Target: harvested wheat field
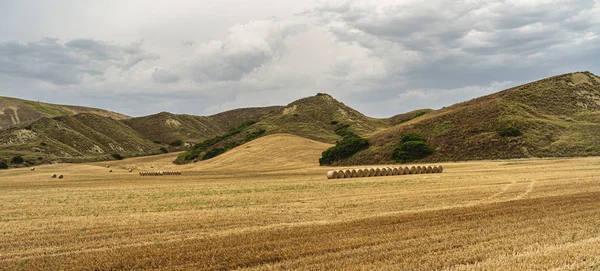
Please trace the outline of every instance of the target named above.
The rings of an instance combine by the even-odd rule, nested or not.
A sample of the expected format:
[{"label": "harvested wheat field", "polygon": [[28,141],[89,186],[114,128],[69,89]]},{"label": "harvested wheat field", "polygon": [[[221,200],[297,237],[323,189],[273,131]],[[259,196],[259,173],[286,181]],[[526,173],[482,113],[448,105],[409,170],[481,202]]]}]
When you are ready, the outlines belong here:
[{"label": "harvested wheat field", "polygon": [[[289,135],[273,135],[261,138],[208,161],[184,166],[170,164],[176,154],[130,159],[109,163],[113,173],[106,171],[107,163],[48,165],[0,172],[0,270],[228,270],[404,270],[600,270],[600,158],[550,159],[444,163],[444,173],[327,180],[326,172],[335,168],[319,167],[316,161],[328,145]],[[150,177],[138,176],[139,170],[179,170],[183,175]],[[51,174],[64,174],[64,179],[51,178]]]}]

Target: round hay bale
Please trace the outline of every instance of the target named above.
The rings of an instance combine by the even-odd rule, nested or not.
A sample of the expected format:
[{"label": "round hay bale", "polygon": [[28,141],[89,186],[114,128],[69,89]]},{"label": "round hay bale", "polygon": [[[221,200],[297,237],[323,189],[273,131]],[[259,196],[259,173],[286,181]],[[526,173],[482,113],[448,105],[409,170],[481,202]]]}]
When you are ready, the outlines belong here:
[{"label": "round hay bale", "polygon": [[32,166],[31,171],[35,171],[35,167],[33,167]]},{"label": "round hay bale", "polygon": [[350,171],[351,173],[351,178],[356,178],[357,176],[357,171],[355,169],[351,169]]},{"label": "round hay bale", "polygon": [[59,179],[63,179],[65,177],[61,174],[60,174],[56,177]]},{"label": "round hay bale", "polygon": [[423,170],[421,166],[417,166],[416,168],[416,172],[418,172],[415,174],[422,174],[423,172]]},{"label": "round hay bale", "polygon": [[385,168],[380,168],[380,175],[378,176],[387,176],[388,174],[387,169]]},{"label": "round hay bale", "polygon": [[373,176],[382,176],[382,173],[380,168],[375,168],[375,175]]},{"label": "round hay bale", "polygon": [[410,174],[410,169],[408,167],[404,167],[403,170],[403,175],[407,175]]},{"label": "round hay bale", "polygon": [[133,170],[132,169],[128,169],[128,172],[132,172]]},{"label": "round hay bale", "polygon": [[443,167],[444,166],[440,165],[438,167],[438,173],[443,173]]},{"label": "round hay bale", "polygon": [[111,166],[107,165],[106,164],[106,168],[109,168]]},{"label": "round hay bale", "polygon": [[340,178],[345,178],[345,175],[344,170],[337,170],[337,177]]},{"label": "round hay bale", "polygon": [[392,170],[392,175],[401,175],[400,171],[397,167],[393,167]]},{"label": "round hay bale", "polygon": [[53,174],[52,173],[51,178],[57,178],[57,174]]},{"label": "round hay bale", "polygon": [[390,167],[388,167],[386,168],[387,176],[391,176],[395,175],[393,173],[393,169]]},{"label": "round hay bale", "polygon": [[327,174],[327,179],[336,179],[337,177],[337,171],[328,171]]},{"label": "round hay bale", "polygon": [[375,176],[375,168],[369,168],[368,171],[369,171],[369,175],[367,176],[371,177]]},{"label": "round hay bale", "polygon": [[351,170],[347,169],[345,170],[344,171],[344,178],[350,178],[352,177],[352,173]]},{"label": "round hay bale", "polygon": [[432,166],[427,166],[426,171],[426,173],[431,174],[429,173],[434,173],[433,170]]},{"label": "round hay bale", "polygon": [[111,170],[110,168],[109,172],[113,172],[112,168]]},{"label": "round hay bale", "polygon": [[365,171],[364,173],[363,169],[358,169],[356,170],[357,174],[357,177],[364,177],[365,175]]},{"label": "round hay bale", "polygon": [[415,166],[411,166],[410,169],[410,174],[418,174],[417,172],[417,168]]}]

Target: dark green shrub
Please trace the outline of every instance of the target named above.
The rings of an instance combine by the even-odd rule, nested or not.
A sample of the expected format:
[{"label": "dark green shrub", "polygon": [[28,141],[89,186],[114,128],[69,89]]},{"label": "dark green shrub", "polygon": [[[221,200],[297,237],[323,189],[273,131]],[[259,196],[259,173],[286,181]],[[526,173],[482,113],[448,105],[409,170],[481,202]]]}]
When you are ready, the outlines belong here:
[{"label": "dark green shrub", "polygon": [[320,165],[329,165],[336,161],[338,161],[351,156],[360,151],[368,148],[369,144],[367,140],[351,133],[345,136],[334,146],[328,149],[322,153],[322,156],[319,160]]},{"label": "dark green shrub", "polygon": [[522,133],[518,128],[510,126],[508,126],[503,128],[498,131],[498,134],[503,137],[517,137],[522,135]]},{"label": "dark green shrub", "polygon": [[118,154],[114,153],[116,154],[111,154],[111,158],[112,157],[117,160],[123,160],[124,158],[122,155]]},{"label": "dark green shrub", "polygon": [[42,142],[41,141],[40,146],[46,146],[48,145],[44,142]]},{"label": "dark green shrub", "polygon": [[24,162],[24,158],[23,160],[22,156],[15,156],[11,159],[11,163],[14,164],[22,164]]},{"label": "dark green shrub", "polygon": [[247,134],[244,139],[245,142],[248,142],[257,138],[264,134],[267,131],[264,129],[260,129],[256,131],[251,133]]},{"label": "dark green shrub", "polygon": [[154,140],[153,143],[158,144],[162,144],[162,142],[157,140]]},{"label": "dark green shrub", "polygon": [[330,124],[333,125],[337,125],[339,122],[335,120],[333,121],[331,121]]},{"label": "dark green shrub", "polygon": [[181,140],[176,140],[172,142],[169,145],[173,147],[178,147],[183,145],[185,143]]},{"label": "dark green shrub", "polygon": [[409,141],[400,144],[392,153],[393,159],[399,162],[405,163],[424,158],[432,154],[435,150],[431,147],[426,144],[426,142],[420,141]]},{"label": "dark green shrub", "polygon": [[4,161],[0,161],[0,170],[4,169],[8,169],[8,164]]},{"label": "dark green shrub", "polygon": [[161,147],[159,150],[164,153],[168,153],[169,152],[168,149],[164,148],[166,147]]},{"label": "dark green shrub", "polygon": [[37,157],[37,160],[43,160],[45,158],[41,157]]},{"label": "dark green shrub", "polygon": [[223,148],[215,148],[213,149],[212,149],[205,154],[204,155],[202,158],[202,160],[206,160],[217,156],[225,152],[227,150]]},{"label": "dark green shrub", "polygon": [[335,134],[336,134],[343,137],[349,135],[353,134],[353,133],[350,129],[350,125],[348,124],[337,124],[335,130],[334,129]]},{"label": "dark green shrub", "polygon": [[416,133],[406,133],[401,136],[401,143],[403,143],[413,141],[418,141],[425,142],[425,138],[423,135]]},{"label": "dark green shrub", "polygon": [[240,145],[240,143],[235,141],[232,141],[228,143],[224,146],[224,150],[225,149],[227,150],[232,149]]}]

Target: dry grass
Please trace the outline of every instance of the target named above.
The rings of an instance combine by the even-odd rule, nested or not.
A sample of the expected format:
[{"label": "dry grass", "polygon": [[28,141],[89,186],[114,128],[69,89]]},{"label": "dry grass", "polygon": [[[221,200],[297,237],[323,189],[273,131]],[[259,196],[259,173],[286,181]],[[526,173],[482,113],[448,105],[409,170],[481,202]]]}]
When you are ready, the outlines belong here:
[{"label": "dry grass", "polygon": [[[329,169],[308,162],[327,146],[318,146],[310,141],[289,136],[269,136],[253,142],[250,148],[239,148],[211,161],[210,165],[200,163],[178,167],[170,164],[175,154],[124,160],[110,164],[114,172],[109,174],[104,164],[53,165],[0,172],[0,270],[276,270],[286,269],[317,270],[396,270],[400,269],[441,270],[582,270],[598,270],[600,263],[600,158],[555,159],[457,163],[444,164],[444,173],[327,180],[325,174]],[[156,170],[182,170],[182,176],[142,177],[137,171],[151,166]],[[51,179],[51,173],[63,173],[65,180]],[[249,161],[254,159],[236,170],[235,161]],[[248,156],[253,148],[257,150],[257,156]],[[288,155],[280,155],[283,147]],[[300,160],[294,153],[303,153]]]}]

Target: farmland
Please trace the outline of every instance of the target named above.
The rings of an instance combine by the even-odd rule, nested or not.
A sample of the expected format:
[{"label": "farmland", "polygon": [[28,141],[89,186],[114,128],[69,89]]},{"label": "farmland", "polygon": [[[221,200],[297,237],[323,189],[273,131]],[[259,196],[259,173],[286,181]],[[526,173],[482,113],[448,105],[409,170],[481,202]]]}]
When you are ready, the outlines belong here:
[{"label": "farmland", "polygon": [[[211,160],[180,166],[172,165],[177,153],[99,163],[46,165],[35,169],[13,169],[0,172],[0,270],[221,270],[225,269],[254,270],[308,269],[313,270],[392,270],[396,269],[427,270],[549,270],[600,270],[600,158],[533,159],[443,163],[445,173],[327,180],[324,172],[334,167],[319,167],[317,162],[321,152],[331,145],[289,135],[271,135],[248,143]],[[181,170],[182,176],[138,176],[137,171],[150,170]],[[64,180],[50,179],[52,173],[65,174]]]}]

